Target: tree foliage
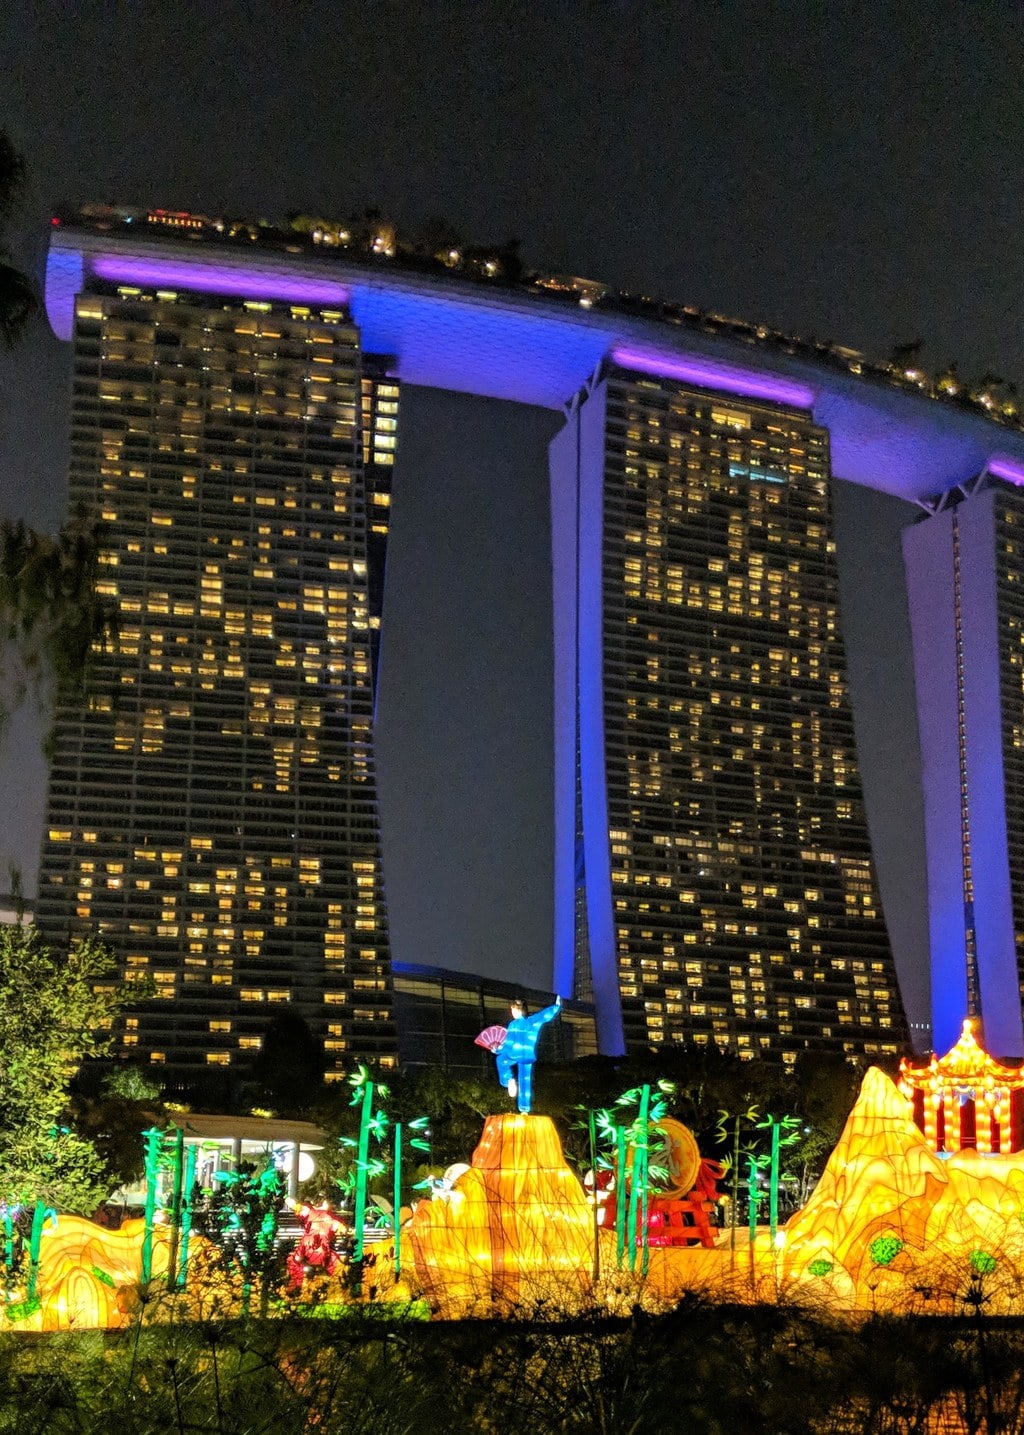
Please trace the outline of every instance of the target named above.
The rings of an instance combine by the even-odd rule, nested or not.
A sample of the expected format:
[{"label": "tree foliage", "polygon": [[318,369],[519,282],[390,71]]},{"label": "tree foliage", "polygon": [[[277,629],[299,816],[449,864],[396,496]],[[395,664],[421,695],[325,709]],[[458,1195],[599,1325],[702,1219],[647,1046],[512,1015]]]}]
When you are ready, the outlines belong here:
[{"label": "tree foliage", "polygon": [[191,1320],[177,1325],[155,1320],[100,1339],[92,1332],[71,1331],[36,1341],[11,1332],[0,1336],[0,1429],[60,1435],[165,1435],[174,1430],[246,1435],[311,1430],[359,1435],[398,1435],[437,1429],[500,1431],[505,1435],[595,1435],[685,1430],[690,1435],[914,1435],[953,1430],[970,1435],[1024,1435],[1024,1332],[1019,1321],[876,1316],[854,1324],[797,1308],[717,1306],[693,1296],[665,1315],[562,1322],[391,1319]]},{"label": "tree foliage", "polygon": [[79,1133],[93,1143],[101,1157],[112,1186],[127,1186],[141,1178],[144,1170],[144,1153],[140,1133],[159,1121],[162,1108],[161,1088],[148,1073],[130,1065],[116,1067],[107,1074],[98,1093],[89,1093],[82,1091],[83,1081],[76,1081],[73,1099],[73,1125]]},{"label": "tree foliage", "polygon": [[0,130],[0,343],[10,348],[21,335],[39,306],[38,296],[30,278],[11,262],[12,257],[6,241],[5,230],[20,200],[25,178],[24,162],[6,132]]},{"label": "tree foliage", "polygon": [[126,995],[109,979],[114,964],[108,950],[92,938],[77,943],[65,958],[57,958],[45,947],[33,927],[0,927],[0,1113],[0,1203],[22,1206],[38,1199],[59,1209],[89,1213],[106,1193],[110,1182],[97,1148],[68,1125],[69,1085],[84,1058],[102,1055],[110,1048],[112,1022]]},{"label": "tree foliage", "polygon": [[274,1016],[267,1027],[260,1051],[253,1065],[253,1075],[277,1108],[291,1110],[303,1115],[312,1094],[323,1082],[325,1064],[322,1045],[314,1037],[307,1022],[297,1013],[285,1008]]},{"label": "tree foliage", "polygon": [[256,1279],[262,1278],[262,1293],[265,1302],[278,1267],[277,1232],[282,1202],[285,1195],[285,1178],[269,1157],[258,1165],[246,1163],[236,1171],[217,1171],[213,1189],[202,1193],[195,1207],[195,1228],[218,1248],[220,1261],[226,1270],[237,1270],[242,1276],[246,1292]]},{"label": "tree foliage", "polygon": [[7,702],[15,704],[23,698],[27,681],[58,700],[75,694],[82,685],[94,645],[114,628],[114,606],[95,591],[102,526],[80,512],[67,521],[54,536],[38,533],[20,520],[0,520],[0,637],[14,647],[24,678],[7,696]]},{"label": "tree foliage", "polygon": [[[36,532],[22,521],[0,520],[0,638],[7,658],[4,689],[0,698],[0,725],[24,697],[30,684],[39,696],[63,698],[80,689],[93,645],[112,629],[114,606],[95,592],[101,526],[80,512],[64,524],[55,536]],[[31,279],[12,263],[5,231],[21,197],[26,167],[7,133],[0,129],[0,345],[12,347],[40,305]],[[16,653],[18,676],[12,680],[10,657]]]}]

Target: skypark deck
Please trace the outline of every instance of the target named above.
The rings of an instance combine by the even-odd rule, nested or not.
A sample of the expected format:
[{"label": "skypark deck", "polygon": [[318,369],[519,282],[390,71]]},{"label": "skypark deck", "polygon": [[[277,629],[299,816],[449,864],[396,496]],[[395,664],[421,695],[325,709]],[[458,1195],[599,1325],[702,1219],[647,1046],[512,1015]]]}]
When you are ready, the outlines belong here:
[{"label": "skypark deck", "polygon": [[[86,221],[60,221],[52,228],[46,275],[46,310],[57,337],[71,337],[75,297],[89,281],[217,294],[297,304],[347,305],[361,332],[363,350],[394,355],[394,371],[402,382],[561,409],[606,358],[643,373],[664,374],[713,390],[808,409],[831,434],[832,470],[837,477],[912,501],[923,501],[972,479],[990,465],[1005,477],[1024,480],[1024,432],[988,417],[983,409],[939,400],[886,381],[880,368],[867,373],[854,356],[845,369],[833,350],[819,362],[788,349],[785,339],[758,340],[753,327],[700,325],[674,306],[662,306],[659,316],[629,312],[627,299],[605,304],[550,292],[540,285],[486,283],[441,273],[423,273],[382,256],[363,258],[298,243],[235,241],[124,223],[100,227]],[[637,309],[659,307],[637,300]]]}]

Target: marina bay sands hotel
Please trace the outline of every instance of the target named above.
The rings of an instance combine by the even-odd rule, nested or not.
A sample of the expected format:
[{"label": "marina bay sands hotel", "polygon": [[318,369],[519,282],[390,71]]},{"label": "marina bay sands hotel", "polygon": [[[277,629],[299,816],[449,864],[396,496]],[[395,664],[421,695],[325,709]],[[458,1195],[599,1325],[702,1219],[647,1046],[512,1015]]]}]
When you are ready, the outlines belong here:
[{"label": "marina bay sands hotel", "polygon": [[[122,1052],[170,1068],[246,1067],[275,1013],[292,1010],[308,1022],[337,1073],[361,1059],[395,1061],[386,884],[377,813],[373,720],[378,649],[388,645],[383,577],[392,501],[402,503],[403,394],[417,386],[548,410],[561,422],[549,449],[554,674],[552,990],[594,1005],[600,1048],[609,1055],[685,1042],[792,1061],[806,1048],[884,1056],[909,1042],[899,975],[930,973],[932,1042],[948,1049],[970,1004],[980,1005],[991,1051],[1023,1057],[1020,947],[1024,924],[1024,432],[982,406],[922,393],[918,375],[869,365],[861,356],[568,279],[503,273],[500,260],[400,263],[385,233],[361,250],[337,236],[241,229],[187,214],[95,209],[53,222],[45,298],[54,333],[74,345],[69,506],[101,522],[97,585],[118,616],[78,700],[58,712],[36,916],[50,942],[98,929],[128,974],[147,974],[157,995],[127,1017]],[[868,832],[884,823],[885,793],[866,805],[861,774],[871,736],[851,703],[833,521],[834,478],[916,502],[901,543],[914,660],[928,939],[911,950],[885,909],[895,884]]]}]

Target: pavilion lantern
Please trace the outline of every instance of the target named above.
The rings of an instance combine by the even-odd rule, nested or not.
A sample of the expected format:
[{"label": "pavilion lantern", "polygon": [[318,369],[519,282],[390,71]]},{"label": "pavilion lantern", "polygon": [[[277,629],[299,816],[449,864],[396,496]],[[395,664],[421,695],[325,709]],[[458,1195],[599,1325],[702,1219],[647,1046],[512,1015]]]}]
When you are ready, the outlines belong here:
[{"label": "pavilion lantern", "polygon": [[1024,1067],[1002,1063],[989,1055],[978,1040],[978,1019],[967,1017],[956,1045],[942,1058],[933,1055],[927,1065],[917,1065],[905,1057],[900,1066],[899,1089],[913,1103],[914,1119],[931,1147],[938,1152],[951,1152],[971,1148],[982,1154],[1007,1154],[1024,1149]]}]

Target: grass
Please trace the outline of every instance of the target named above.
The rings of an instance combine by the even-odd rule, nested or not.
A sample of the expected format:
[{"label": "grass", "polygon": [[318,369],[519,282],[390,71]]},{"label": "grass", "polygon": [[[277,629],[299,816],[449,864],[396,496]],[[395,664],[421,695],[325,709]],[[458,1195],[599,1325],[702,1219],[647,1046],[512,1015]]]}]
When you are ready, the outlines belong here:
[{"label": "grass", "polygon": [[182,1325],[137,1324],[126,1331],[0,1336],[0,1435],[196,1435],[307,1435],[408,1435],[412,1432],[462,1430],[518,1435],[564,1432],[629,1435],[646,1430],[686,1430],[689,1435],[904,1435],[939,1428],[976,1435],[1024,1435],[1024,1321],[984,1318],[877,1317],[859,1324],[788,1308],[720,1306],[689,1298],[666,1315],[587,1318],[539,1323],[524,1321],[425,1322],[416,1303],[400,1314],[350,1306],[339,1319],[324,1305],[310,1318],[193,1321]]}]

